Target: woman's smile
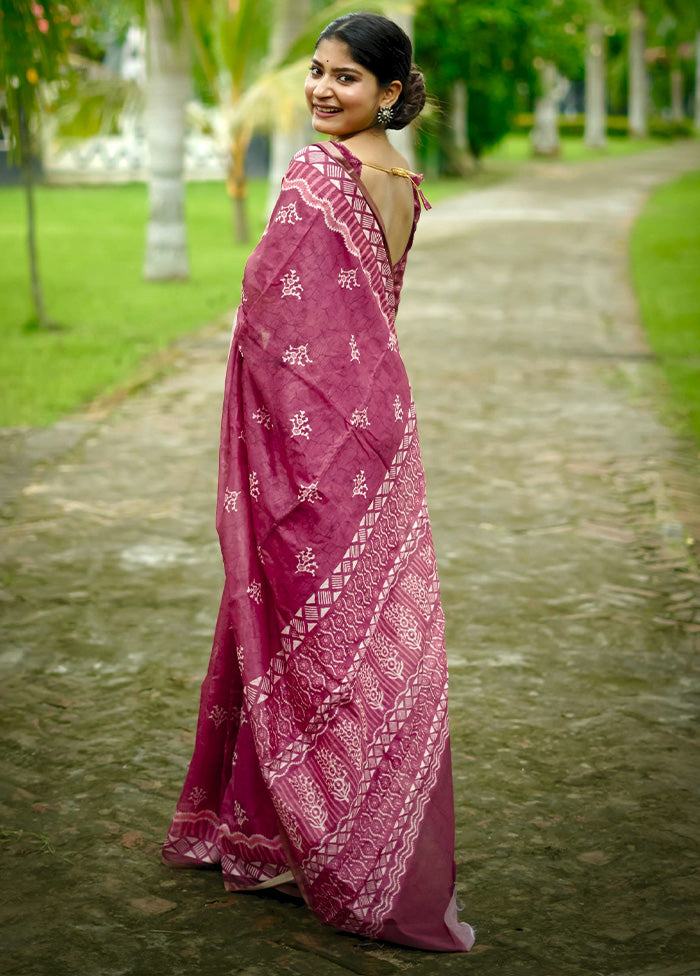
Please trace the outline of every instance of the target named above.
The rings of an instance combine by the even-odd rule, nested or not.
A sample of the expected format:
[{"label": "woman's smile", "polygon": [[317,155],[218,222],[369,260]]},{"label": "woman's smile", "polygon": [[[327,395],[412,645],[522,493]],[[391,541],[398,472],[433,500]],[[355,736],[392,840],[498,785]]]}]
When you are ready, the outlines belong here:
[{"label": "woman's smile", "polygon": [[314,103],[313,108],[314,114],[315,114],[321,117],[329,117],[339,113],[343,109],[337,107],[322,105]]}]

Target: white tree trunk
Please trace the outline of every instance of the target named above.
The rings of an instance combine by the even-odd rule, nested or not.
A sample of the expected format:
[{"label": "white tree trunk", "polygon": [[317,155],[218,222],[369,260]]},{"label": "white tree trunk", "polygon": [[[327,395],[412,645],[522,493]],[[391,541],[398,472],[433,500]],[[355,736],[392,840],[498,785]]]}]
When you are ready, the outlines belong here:
[{"label": "white tree trunk", "polygon": [[536,155],[557,155],[559,151],[558,110],[556,96],[558,76],[556,66],[551,62],[546,62],[540,70],[541,96],[535,101],[535,114],[534,125],[530,136],[532,149]]},{"label": "white tree trunk", "polygon": [[[413,129],[411,125],[399,130],[388,130],[388,136],[393,146],[407,159],[410,169],[415,171],[416,163],[414,145]],[[392,18],[405,32],[413,42],[413,29],[414,17],[413,13],[393,13]]]},{"label": "white tree trunk", "polygon": [[695,48],[695,82],[694,105],[694,118],[695,128],[700,132],[700,30],[696,31]]},{"label": "white tree trunk", "polygon": [[628,134],[639,138],[648,136],[648,77],[645,59],[646,39],[646,18],[644,12],[638,7],[630,11],[629,28],[628,67],[629,81],[628,106]]},{"label": "white tree trunk", "polygon": [[[275,128],[271,135],[267,210],[269,216],[279,195],[281,181],[293,155],[308,142],[311,141],[312,128],[308,119],[291,128]],[[296,36],[304,26],[311,13],[311,0],[278,0],[275,11],[275,18],[270,45],[270,56],[273,64],[279,61],[289,49]]]},{"label": "white tree trunk", "polygon": [[673,121],[681,121],[685,118],[684,111],[684,83],[683,74],[681,68],[677,66],[671,69],[670,81],[671,85],[671,117]]},{"label": "white tree trunk", "polygon": [[468,88],[464,80],[459,79],[453,85],[451,110],[454,137],[454,144],[458,164],[465,174],[474,170],[475,162],[471,152],[468,136]]},{"label": "white tree trunk", "polygon": [[185,105],[190,92],[188,48],[184,25],[175,35],[168,32],[161,3],[156,0],[147,0],[148,60],[147,104],[145,118],[150,161],[149,172],[149,208],[144,275],[148,279],[186,279],[189,273],[184,215],[184,161]]},{"label": "white tree trunk", "polygon": [[606,124],[607,120],[606,103],[606,70],[605,47],[605,31],[602,23],[593,21],[587,24],[586,30],[587,40],[585,79],[585,124],[584,141],[590,148],[604,148],[606,144]]}]

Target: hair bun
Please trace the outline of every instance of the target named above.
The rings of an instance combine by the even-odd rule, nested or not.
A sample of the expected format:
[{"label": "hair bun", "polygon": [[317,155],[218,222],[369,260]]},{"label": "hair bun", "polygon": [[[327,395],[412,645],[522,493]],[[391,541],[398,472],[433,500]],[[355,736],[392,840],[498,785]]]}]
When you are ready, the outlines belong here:
[{"label": "hair bun", "polygon": [[412,65],[405,85],[394,107],[394,117],[386,128],[395,129],[401,129],[405,127],[419,115],[425,105],[426,97],[425,79],[422,73],[416,66]]}]

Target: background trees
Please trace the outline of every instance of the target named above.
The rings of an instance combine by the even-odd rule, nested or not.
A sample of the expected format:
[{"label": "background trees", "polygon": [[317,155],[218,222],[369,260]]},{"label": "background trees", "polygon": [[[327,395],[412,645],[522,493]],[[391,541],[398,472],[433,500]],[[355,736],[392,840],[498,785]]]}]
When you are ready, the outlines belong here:
[{"label": "background trees", "polygon": [[10,144],[20,165],[25,193],[27,220],[27,242],[33,314],[26,327],[47,328],[52,324],[46,312],[40,276],[36,237],[36,223],[34,193],[34,136],[40,121],[42,85],[56,82],[66,70],[67,58],[75,34],[80,30],[83,19],[76,2],[59,3],[54,0],[45,0],[41,4],[18,0],[0,0],[0,91],[3,97],[5,121],[10,137]]},{"label": "background trees", "polygon": [[[1,77],[13,145],[26,173],[29,238],[36,323],[45,321],[37,266],[31,186],[30,139],[46,94],[64,90],[63,118],[71,101],[73,132],[86,120],[104,119],[123,102],[106,81],[87,91],[82,73],[73,71],[75,83],[69,86],[70,54],[79,42],[96,59],[103,54],[83,22],[86,11],[101,26],[102,38],[122,32],[134,17],[147,26],[149,71],[145,120],[150,152],[150,213],[144,269],[147,278],[185,277],[188,272],[182,185],[185,103],[194,94],[217,108],[215,128],[231,160],[227,180],[235,238],[247,241],[247,153],[253,131],[267,131],[271,146],[271,186],[277,187],[281,171],[297,145],[305,142],[302,79],[316,35],[329,20],[356,8],[356,2],[317,0],[85,0],[34,2],[27,0],[0,0]],[[534,152],[554,155],[558,150],[558,113],[565,95],[567,113],[585,108],[585,140],[592,147],[605,147],[610,106],[628,114],[630,136],[646,135],[651,117],[663,114],[681,132],[692,104],[699,118],[700,9],[684,0],[431,0],[368,0],[362,7],[415,22],[416,59],[425,71],[434,104],[418,135],[421,164],[443,173],[468,173],[486,150],[508,133],[516,116],[534,111],[531,139]],[[405,133],[403,151],[412,149]]]}]

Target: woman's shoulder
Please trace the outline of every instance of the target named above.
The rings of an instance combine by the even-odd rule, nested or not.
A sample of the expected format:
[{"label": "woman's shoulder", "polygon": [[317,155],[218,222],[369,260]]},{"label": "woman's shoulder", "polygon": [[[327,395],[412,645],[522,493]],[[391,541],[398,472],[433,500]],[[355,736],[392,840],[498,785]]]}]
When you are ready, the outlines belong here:
[{"label": "woman's shoulder", "polygon": [[335,155],[333,152],[333,144],[329,142],[327,143],[315,143],[304,146],[295,153],[290,162],[290,167],[299,164],[314,165],[325,158]]}]

